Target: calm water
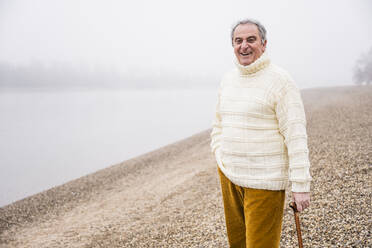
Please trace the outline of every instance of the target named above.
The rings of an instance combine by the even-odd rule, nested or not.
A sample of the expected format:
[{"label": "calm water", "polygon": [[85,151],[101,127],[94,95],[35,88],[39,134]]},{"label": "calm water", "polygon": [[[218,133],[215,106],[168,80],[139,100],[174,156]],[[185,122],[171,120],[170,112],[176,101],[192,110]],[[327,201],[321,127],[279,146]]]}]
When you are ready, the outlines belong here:
[{"label": "calm water", "polygon": [[0,207],[14,201],[49,188],[147,152],[210,128],[216,101],[216,91],[210,90],[147,90],[143,91],[127,90],[83,91],[7,91],[0,92]]}]

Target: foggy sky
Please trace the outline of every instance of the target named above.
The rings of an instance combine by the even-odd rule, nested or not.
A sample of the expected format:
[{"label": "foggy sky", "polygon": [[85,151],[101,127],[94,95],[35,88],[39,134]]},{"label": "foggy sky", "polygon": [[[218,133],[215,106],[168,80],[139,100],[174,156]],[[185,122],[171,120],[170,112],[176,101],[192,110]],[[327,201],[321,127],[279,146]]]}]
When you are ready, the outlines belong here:
[{"label": "foggy sky", "polygon": [[40,0],[1,0],[0,5],[0,63],[25,66],[37,63],[47,66],[64,63],[77,68],[88,67],[93,70],[116,71],[127,78],[164,79],[169,84],[180,78],[191,83],[217,85],[224,72],[233,68],[233,52],[230,39],[230,28],[237,20],[247,17],[255,18],[264,24],[268,32],[268,52],[274,62],[289,71],[301,88],[352,84],[352,68],[360,55],[368,51],[372,44],[372,2],[368,0],[296,1],[246,1],[199,1],[195,0],[181,1],[168,0],[144,1]]}]

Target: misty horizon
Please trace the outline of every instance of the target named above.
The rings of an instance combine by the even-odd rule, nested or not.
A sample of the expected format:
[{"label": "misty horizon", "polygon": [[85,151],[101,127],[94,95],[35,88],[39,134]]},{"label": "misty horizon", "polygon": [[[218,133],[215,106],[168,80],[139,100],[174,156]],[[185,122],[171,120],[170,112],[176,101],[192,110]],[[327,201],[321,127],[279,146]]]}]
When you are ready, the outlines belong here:
[{"label": "misty horizon", "polygon": [[168,76],[160,74],[154,75],[142,73],[141,75],[134,75],[121,73],[113,68],[106,68],[98,67],[92,68],[82,65],[78,67],[65,63],[55,63],[47,65],[37,62],[36,63],[19,66],[4,63],[0,63],[0,88],[72,88],[76,87],[83,88],[114,88],[137,89],[156,89],[161,88],[176,89],[209,88],[214,89],[218,84],[218,78],[212,78],[207,79],[200,75],[195,75],[191,78],[186,76],[168,75]]},{"label": "misty horizon", "polygon": [[[0,63],[0,89],[72,89],[76,88],[83,89],[182,89],[209,89],[214,90],[219,86],[220,78],[204,75],[167,75],[159,73],[155,75],[150,73],[134,74],[127,74],[120,72],[113,67],[107,68],[97,66],[93,67],[85,65],[76,66],[66,63],[52,63],[46,64],[39,62],[25,65],[13,65],[9,63]],[[304,85],[302,81],[296,83],[301,89],[338,86],[345,86],[358,84],[351,79],[330,86],[326,82],[314,83],[310,85]]]},{"label": "misty horizon", "polygon": [[9,1],[5,0],[0,2],[0,63],[2,72],[0,76],[0,87],[74,87],[79,86],[139,88],[216,88],[225,72],[234,67],[230,35],[231,26],[238,20],[249,17],[259,20],[266,28],[268,41],[267,49],[272,62],[288,71],[300,88],[327,87],[352,84],[353,70],[359,57],[369,50],[372,44],[372,17],[372,2],[367,0],[299,1],[270,1],[264,2],[230,1],[192,1],[177,3],[167,0],[156,2],[146,0],[136,3],[109,1],[55,1],[37,0],[33,1],[15,0]]}]

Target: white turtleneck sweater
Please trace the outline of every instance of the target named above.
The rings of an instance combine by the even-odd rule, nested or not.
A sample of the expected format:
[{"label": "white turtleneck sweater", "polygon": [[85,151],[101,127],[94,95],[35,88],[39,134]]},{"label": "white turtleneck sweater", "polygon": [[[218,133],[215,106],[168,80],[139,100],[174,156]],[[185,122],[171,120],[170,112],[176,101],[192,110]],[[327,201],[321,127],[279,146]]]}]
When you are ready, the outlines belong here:
[{"label": "white turtleneck sweater", "polygon": [[265,51],[256,61],[247,66],[242,66],[236,61],[237,68],[225,75],[220,85],[215,119],[211,136],[211,148],[216,158],[218,166],[228,179],[235,184],[243,187],[273,190],[284,190],[290,180],[293,192],[309,192],[311,177],[309,171],[310,163],[308,157],[306,126],[305,115],[300,93],[294,82],[287,72],[271,63]]}]

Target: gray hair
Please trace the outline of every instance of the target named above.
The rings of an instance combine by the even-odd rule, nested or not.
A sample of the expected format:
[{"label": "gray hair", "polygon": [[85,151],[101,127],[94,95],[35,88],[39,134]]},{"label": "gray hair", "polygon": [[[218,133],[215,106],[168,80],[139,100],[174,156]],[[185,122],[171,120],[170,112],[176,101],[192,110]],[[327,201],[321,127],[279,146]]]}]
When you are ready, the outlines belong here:
[{"label": "gray hair", "polygon": [[266,30],[264,26],[259,22],[257,20],[251,19],[245,19],[237,22],[233,27],[231,31],[231,36],[232,46],[233,44],[233,40],[234,32],[237,27],[237,26],[247,24],[253,24],[257,26],[261,38],[261,42],[263,45],[266,40],[267,40],[266,35]]}]

